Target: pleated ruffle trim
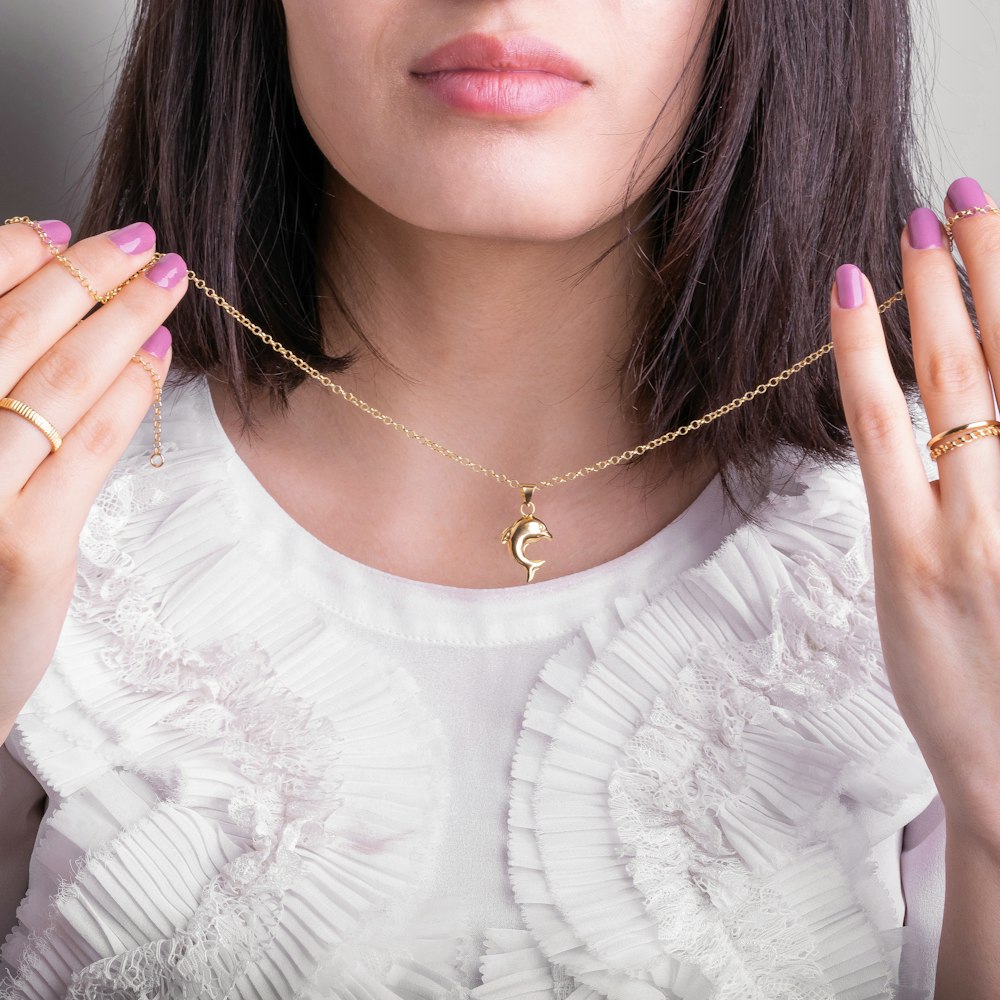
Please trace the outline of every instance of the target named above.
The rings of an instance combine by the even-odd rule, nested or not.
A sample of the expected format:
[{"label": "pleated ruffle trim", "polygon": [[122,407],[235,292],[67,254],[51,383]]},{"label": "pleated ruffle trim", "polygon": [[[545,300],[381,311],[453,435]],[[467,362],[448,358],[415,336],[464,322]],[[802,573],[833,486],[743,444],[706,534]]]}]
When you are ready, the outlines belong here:
[{"label": "pleated ruffle trim", "polygon": [[[508,872],[524,925],[472,934],[459,901],[423,896],[446,811],[446,747],[405,668],[340,638],[330,614],[269,565],[267,526],[257,553],[238,543],[241,507],[216,451],[166,444],[170,478],[150,468],[142,447],[126,454],[98,498],[82,536],[77,590],[55,658],[11,738],[54,802],[32,859],[31,886],[1,953],[9,971],[4,998],[282,997],[297,1000],[736,1000],[904,997],[892,984],[901,931],[867,857],[872,846],[922,810],[935,792],[930,776],[896,708],[883,671],[875,614],[867,509],[859,473],[802,466],[799,491],[771,495],[760,527],[742,525],[703,565],[682,574],[651,599],[619,601],[547,662],[529,698],[512,767]],[[176,396],[171,418],[179,441],[199,441],[194,402]],[[280,633],[281,663],[271,661],[267,642]],[[480,984],[470,988],[465,970],[477,966]]]},{"label": "pleated ruffle trim", "polygon": [[747,524],[733,533],[707,563],[681,575],[674,585],[627,621],[605,623],[545,667],[529,701],[515,759],[509,823],[512,883],[525,920],[546,955],[578,980],[612,1000],[738,1000],[904,997],[893,981],[904,929],[896,925],[889,897],[866,858],[871,848],[917,814],[936,792],[923,760],[897,709],[884,672],[875,616],[870,529],[858,474],[812,470],[802,495],[774,496],[762,530]]},{"label": "pleated ruffle trim", "polygon": [[[21,755],[49,787],[57,807],[45,823],[32,859],[31,886],[2,954],[13,973],[1,994],[6,997],[197,997],[201,1000],[263,993],[290,998],[314,971],[316,960],[393,911],[415,905],[438,840],[447,800],[443,737],[409,674],[340,641],[327,616],[286,587],[237,542],[235,498],[226,494],[217,454],[170,449],[168,479],[140,454],[124,460],[99,497],[81,538],[77,588],[57,654],[16,728]],[[286,631],[280,670],[246,625],[263,616]]]}]

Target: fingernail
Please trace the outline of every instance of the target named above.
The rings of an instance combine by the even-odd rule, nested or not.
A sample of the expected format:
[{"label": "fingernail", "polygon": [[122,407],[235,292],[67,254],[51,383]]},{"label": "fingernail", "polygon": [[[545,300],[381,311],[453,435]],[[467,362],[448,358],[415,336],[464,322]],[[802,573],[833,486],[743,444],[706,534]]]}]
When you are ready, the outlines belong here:
[{"label": "fingernail", "polygon": [[949,188],[947,194],[956,211],[960,212],[979,207],[986,207],[988,203],[984,192],[980,184],[974,179],[970,177],[961,177],[953,182]]},{"label": "fingernail", "polygon": [[841,308],[850,309],[856,308],[863,304],[865,297],[864,284],[862,278],[862,272],[854,264],[843,264],[836,270],[836,284],[838,304]]},{"label": "fingernail", "polygon": [[155,233],[151,226],[144,222],[137,222],[124,227],[113,232],[109,233],[109,239],[122,250],[131,255],[145,253],[155,245]]},{"label": "fingernail", "polygon": [[57,220],[45,220],[38,223],[40,227],[47,235],[53,244],[58,245],[68,245],[71,238],[71,230],[64,222]]},{"label": "fingernail", "polygon": [[168,329],[164,326],[160,326],[145,342],[142,346],[142,350],[157,358],[162,359],[165,357],[171,345],[172,337]]},{"label": "fingernail", "polygon": [[146,273],[147,278],[160,287],[167,289],[173,288],[186,276],[187,268],[185,261],[176,253],[167,253],[154,264]]},{"label": "fingernail", "polygon": [[918,207],[910,213],[907,223],[908,236],[911,247],[918,250],[943,247],[942,229],[937,217],[933,211],[924,207]]}]

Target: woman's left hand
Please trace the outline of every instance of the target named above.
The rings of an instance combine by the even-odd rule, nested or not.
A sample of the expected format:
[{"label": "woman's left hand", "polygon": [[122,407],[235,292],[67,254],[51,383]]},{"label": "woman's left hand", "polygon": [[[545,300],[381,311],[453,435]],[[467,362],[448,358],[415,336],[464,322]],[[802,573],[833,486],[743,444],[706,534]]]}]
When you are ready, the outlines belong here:
[{"label": "woman's left hand", "polygon": [[[871,517],[877,618],[886,667],[897,704],[932,773],[945,808],[949,828],[1000,849],[1000,436],[975,439],[938,457],[938,480],[928,482],[905,400],[890,364],[876,298],[869,281],[852,265],[841,266],[831,296],[833,343],[842,399],[863,477]],[[963,177],[950,186],[944,208],[947,219],[972,208],[987,209],[953,221],[954,238],[969,276],[982,338],[980,345],[961,293],[957,270],[943,226],[928,208],[912,212],[901,238],[905,288],[919,388],[932,436],[970,422],[997,418],[990,376],[1000,384],[1000,213],[975,180]]]}]

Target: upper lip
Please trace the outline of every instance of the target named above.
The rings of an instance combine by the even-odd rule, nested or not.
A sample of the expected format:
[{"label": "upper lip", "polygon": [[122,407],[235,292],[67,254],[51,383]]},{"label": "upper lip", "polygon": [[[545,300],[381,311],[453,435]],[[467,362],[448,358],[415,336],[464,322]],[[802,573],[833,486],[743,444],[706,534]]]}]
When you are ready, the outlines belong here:
[{"label": "upper lip", "polygon": [[502,38],[480,33],[468,33],[445,43],[417,61],[411,69],[412,73],[421,75],[450,70],[532,70],[554,74],[582,83],[590,83],[583,68],[571,57],[540,38],[524,35]]}]

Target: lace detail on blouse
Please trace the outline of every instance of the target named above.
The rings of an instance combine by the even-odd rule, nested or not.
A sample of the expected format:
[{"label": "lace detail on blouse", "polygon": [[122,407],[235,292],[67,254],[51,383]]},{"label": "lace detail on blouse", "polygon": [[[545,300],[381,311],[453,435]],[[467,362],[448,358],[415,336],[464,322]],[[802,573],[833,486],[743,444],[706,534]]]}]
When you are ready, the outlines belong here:
[{"label": "lace detail on blouse", "polygon": [[[187,919],[108,955],[81,961],[68,980],[65,996],[77,1000],[119,997],[195,997],[222,1000],[275,943],[292,887],[325,869],[326,892],[342,893],[343,931],[412,899],[435,841],[444,793],[439,726],[423,711],[415,685],[405,672],[357,664],[357,652],[339,664],[335,641],[320,661],[337,693],[335,712],[321,713],[279,679],[266,650],[251,636],[233,633],[220,640],[193,644],[160,621],[158,603],[171,600],[148,586],[121,536],[161,502],[164,496],[141,457],[130,461],[104,490],[83,532],[70,629],[100,633],[103,640],[92,677],[80,676],[70,651],[56,657],[23,723],[27,756],[68,799],[61,812],[88,799],[99,810],[101,800],[74,786],[72,753],[88,754],[90,769],[144,780],[150,813],[80,859],[70,878],[58,878],[47,921],[9,946],[19,957],[19,974],[4,995],[21,996],[33,974],[48,977],[46,966],[63,949],[66,924],[84,933],[79,917],[97,899],[109,926],[129,921],[116,911],[143,905],[141,890],[125,896],[114,888],[122,866],[156,878],[157,888],[184,859],[165,838],[158,845],[149,828],[177,836],[185,819],[202,828],[218,825],[224,834],[219,871],[203,881]],[[207,572],[238,554],[222,545],[217,551],[203,550],[191,573]],[[316,656],[329,623],[314,620],[309,635]],[[332,925],[321,943],[330,950],[340,943]],[[48,759],[56,742],[65,744],[65,760]],[[56,845],[43,842],[38,851],[43,859]],[[342,714],[351,732],[337,725]],[[60,833],[73,836],[69,822]]]},{"label": "lace detail on blouse", "polygon": [[[1,953],[10,971],[0,996],[19,1000],[265,997],[298,1000],[861,1000],[905,996],[895,985],[895,958],[903,933],[868,859],[870,849],[920,812],[935,793],[930,776],[896,708],[883,670],[874,607],[867,511],[859,472],[804,465],[797,493],[771,494],[762,527],[740,526],[704,564],[664,582],[656,596],[617,601],[546,663],[528,699],[512,768],[508,821],[509,875],[524,927],[472,930],[459,900],[424,895],[447,804],[447,748],[409,673],[378,651],[345,638],[335,619],[274,563],[277,543],[262,524],[256,549],[234,529],[244,515],[219,455],[209,447],[164,445],[168,473],[151,469],[139,441],[107,481],[82,534],[76,594],[52,664],[11,734],[12,745],[49,790],[52,803],[32,859],[31,886]],[[198,415],[181,394],[170,416],[179,441],[198,441]],[[470,988],[461,970],[477,962],[482,985]]]},{"label": "lace detail on blouse", "polygon": [[[135,582],[127,556],[116,551],[115,535],[128,518],[146,511],[159,491],[135,475],[118,481],[104,495],[81,543],[79,576],[85,591],[101,600],[74,604],[76,620],[100,622],[119,640],[106,648],[105,663],[132,692],[172,704],[160,721],[217,747],[243,780],[228,802],[229,819],[248,847],[208,883],[189,923],[171,939],[152,942],[92,964],[74,975],[69,996],[76,1000],[98,1000],[124,989],[136,995],[161,995],[171,988],[174,995],[220,1000],[272,939],[281,914],[283,895],[303,871],[298,849],[320,849],[340,803],[338,793],[343,779],[338,738],[327,720],[314,716],[309,705],[277,681],[266,653],[250,638],[234,635],[196,650],[188,649],[157,621],[151,596]],[[183,802],[180,775],[150,775],[169,801]],[[119,729],[114,735],[121,746],[127,746],[127,735]],[[141,756],[129,768],[142,775]]]},{"label": "lace detail on blouse", "polygon": [[604,997],[699,1000],[821,1000],[904,996],[894,985],[896,953],[902,941],[887,895],[866,858],[870,848],[933,798],[933,783],[897,710],[881,666],[865,506],[836,504],[837,476],[828,472],[800,497],[776,497],[764,531],[748,525],[734,533],[707,563],[689,572],[629,620],[595,630],[570,653],[547,663],[529,704],[515,762],[510,824],[512,882],[526,921],[547,956]]},{"label": "lace detail on blouse", "polygon": [[[801,591],[784,586],[771,597],[772,633],[761,639],[719,647],[705,641],[695,645],[664,696],[656,696],[647,719],[635,732],[610,782],[609,802],[629,860],[626,867],[656,920],[664,948],[700,967],[721,988],[719,997],[830,997],[808,926],[796,917],[774,877],[778,872],[777,850],[785,849],[787,859],[822,847],[832,831],[851,828],[848,807],[832,797],[840,793],[850,803],[852,760],[842,732],[830,727],[823,741],[803,740],[794,727],[833,718],[857,692],[876,687],[879,643],[869,615],[874,594],[856,546],[839,565],[823,567],[806,557],[800,564]],[[864,791],[883,809],[894,806],[891,785]],[[798,744],[792,756],[788,743]]]}]

